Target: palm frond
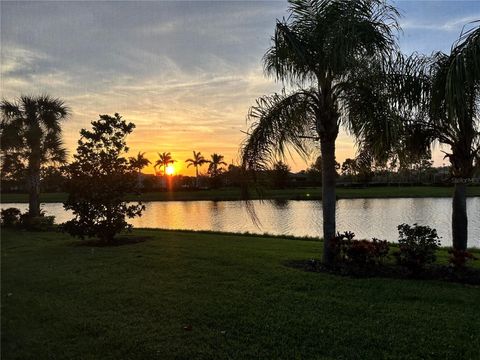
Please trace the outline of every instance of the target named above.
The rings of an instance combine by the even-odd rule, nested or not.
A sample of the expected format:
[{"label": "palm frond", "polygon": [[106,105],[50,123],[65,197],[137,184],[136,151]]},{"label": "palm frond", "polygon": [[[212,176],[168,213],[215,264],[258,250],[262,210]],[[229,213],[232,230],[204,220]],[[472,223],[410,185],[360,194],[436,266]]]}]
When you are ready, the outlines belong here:
[{"label": "palm frond", "polygon": [[243,142],[241,150],[241,159],[244,169],[256,171],[268,169],[278,158],[284,158],[288,151],[288,145],[302,156],[306,156],[310,153],[313,143],[312,139],[316,137],[315,126],[315,94],[306,90],[302,90],[289,94],[276,94],[259,98],[249,112],[248,120],[253,122],[248,133],[247,139]]}]

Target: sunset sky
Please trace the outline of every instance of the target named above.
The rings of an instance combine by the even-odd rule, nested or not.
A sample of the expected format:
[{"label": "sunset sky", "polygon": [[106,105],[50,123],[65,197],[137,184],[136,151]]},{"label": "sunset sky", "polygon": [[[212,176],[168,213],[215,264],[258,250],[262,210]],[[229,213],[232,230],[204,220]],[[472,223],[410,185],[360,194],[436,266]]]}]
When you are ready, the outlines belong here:
[{"label": "sunset sky", "polygon": [[[153,163],[157,158],[156,152],[171,152],[177,163],[177,170],[184,174],[194,174],[194,169],[185,169],[184,160],[192,155],[192,150],[201,151],[206,157],[215,152],[223,154],[227,163],[237,161],[239,145],[247,127],[245,115],[257,97],[280,90],[281,86],[263,75],[261,59],[270,42],[276,19],[286,16],[287,1],[255,2],[251,1],[181,2],[13,2],[1,1],[1,95],[10,100],[20,95],[45,93],[64,99],[72,111],[71,117],[64,123],[65,141],[71,155],[75,150],[80,128],[86,127],[101,114],[119,113],[137,126],[128,140],[132,156],[142,150]],[[396,5],[402,14],[400,44],[405,53],[416,51],[427,54],[438,49],[448,53],[452,42],[457,39],[463,25],[480,17],[480,1],[396,1]],[[337,140],[337,162],[355,155],[353,139],[342,132]],[[305,162],[297,160],[291,163],[293,170],[306,168]],[[433,155],[437,165],[442,165],[442,153],[437,149]],[[151,167],[145,172],[154,172]]]}]

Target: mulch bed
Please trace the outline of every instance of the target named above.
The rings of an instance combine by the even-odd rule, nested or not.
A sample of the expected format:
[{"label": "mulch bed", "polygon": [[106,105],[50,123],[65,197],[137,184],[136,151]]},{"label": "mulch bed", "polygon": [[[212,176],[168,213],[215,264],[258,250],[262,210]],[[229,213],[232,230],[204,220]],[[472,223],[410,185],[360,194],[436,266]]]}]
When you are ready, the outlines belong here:
[{"label": "mulch bed", "polygon": [[285,262],[286,266],[309,272],[327,273],[330,274],[355,278],[386,278],[405,279],[428,280],[446,281],[471,285],[480,285],[480,269],[468,267],[461,269],[456,269],[450,266],[440,265],[432,265],[427,267],[422,271],[417,273],[413,273],[404,267],[396,265],[389,265],[361,266],[349,264],[342,264],[332,268],[324,266],[320,261],[312,259],[310,260],[294,260]]},{"label": "mulch bed", "polygon": [[139,243],[144,242],[152,238],[151,236],[119,236],[117,239],[116,237],[113,243],[107,243],[98,239],[90,239],[82,240],[73,244],[75,246],[101,247],[111,247],[127,245],[135,244]]}]

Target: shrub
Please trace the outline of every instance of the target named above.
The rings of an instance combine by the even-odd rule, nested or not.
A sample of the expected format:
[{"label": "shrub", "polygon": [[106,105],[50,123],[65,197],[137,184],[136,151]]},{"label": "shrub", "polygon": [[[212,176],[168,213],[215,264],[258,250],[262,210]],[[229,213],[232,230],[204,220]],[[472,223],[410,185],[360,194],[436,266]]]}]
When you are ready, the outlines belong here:
[{"label": "shrub", "polygon": [[16,208],[9,208],[1,211],[1,218],[2,226],[7,227],[15,227],[27,230],[36,231],[47,231],[53,229],[55,216],[46,216],[44,211],[40,211],[40,216],[32,217],[28,211],[22,214],[20,210]]},{"label": "shrub", "polygon": [[82,239],[86,237],[96,237],[107,243],[112,243],[119,232],[130,229],[131,225],[125,219],[140,216],[145,207],[141,204],[127,204],[126,195],[137,192],[137,170],[127,160],[123,155],[127,153],[126,136],[132,132],[135,125],[122,119],[118,113],[113,116],[101,115],[99,120],[92,122],[92,131],[82,129],[80,138],[74,160],[66,169],[67,178],[66,183],[68,198],[64,204],[64,208],[73,212],[74,218],[64,224],[63,230]]},{"label": "shrub", "polygon": [[1,219],[1,223],[3,227],[10,228],[18,226],[20,222],[20,218],[21,212],[18,208],[9,208],[1,210],[0,215]]},{"label": "shrub", "polygon": [[440,239],[437,234],[437,231],[427,226],[421,226],[416,223],[411,226],[407,224],[402,224],[397,227],[399,232],[399,251],[394,254],[398,264],[406,267],[413,272],[417,272],[423,270],[426,265],[433,263],[436,259],[435,252],[438,248],[440,244]]},{"label": "shrub", "polygon": [[449,259],[449,263],[453,266],[458,269],[463,268],[465,267],[467,262],[472,260],[476,260],[479,258],[477,258],[471,253],[467,251],[451,249],[449,251],[450,256]]},{"label": "shrub", "polygon": [[55,216],[46,216],[42,211],[40,216],[31,217],[28,212],[26,212],[20,216],[20,227],[27,230],[34,231],[47,231],[51,230],[54,226],[54,222]]},{"label": "shrub", "polygon": [[389,251],[389,243],[385,240],[379,240],[373,237],[372,241],[364,240],[355,240],[353,239],[355,235],[353,232],[345,232],[342,234],[339,232],[332,242],[337,260],[343,263],[348,263],[360,266],[373,265],[383,262]]}]

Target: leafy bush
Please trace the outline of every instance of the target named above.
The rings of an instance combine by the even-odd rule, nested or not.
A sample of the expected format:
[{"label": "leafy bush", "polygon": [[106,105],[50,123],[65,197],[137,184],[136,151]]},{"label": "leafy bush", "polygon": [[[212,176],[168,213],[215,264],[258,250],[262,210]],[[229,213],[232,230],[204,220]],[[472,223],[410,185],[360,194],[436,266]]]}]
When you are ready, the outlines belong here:
[{"label": "leafy bush", "polygon": [[353,232],[345,232],[342,234],[338,232],[337,236],[333,239],[332,244],[337,260],[343,263],[348,263],[360,266],[380,264],[389,253],[389,243],[385,240],[379,240],[373,237],[372,241],[364,240],[355,240],[353,239],[355,235]]},{"label": "leafy bush", "polygon": [[141,215],[145,207],[140,203],[135,205],[126,203],[126,195],[137,192],[137,169],[122,156],[129,151],[124,138],[133,131],[135,124],[125,122],[118,113],[113,116],[101,115],[99,120],[91,122],[93,130],[82,129],[77,152],[74,156],[74,160],[66,169],[67,178],[66,185],[68,196],[63,208],[73,211],[74,218],[63,225],[63,230],[82,239],[86,237],[96,237],[106,243],[113,243],[116,234],[124,230],[128,230],[132,227],[125,219]]},{"label": "leafy bush", "polygon": [[436,259],[435,252],[438,248],[440,244],[440,239],[437,234],[437,231],[427,226],[421,226],[416,223],[411,226],[407,224],[402,224],[397,227],[399,232],[399,251],[394,254],[398,264],[406,267],[413,272],[417,272],[423,270],[426,265],[433,263]]},{"label": "leafy bush", "polygon": [[55,217],[53,216],[47,216],[42,212],[40,216],[30,217],[28,211],[20,216],[20,227],[27,230],[34,231],[48,231],[52,229],[54,225],[54,221]]},{"label": "leafy bush", "polygon": [[7,227],[17,227],[23,229],[34,231],[47,231],[53,229],[55,216],[46,216],[44,211],[40,211],[40,216],[32,217],[28,211],[22,214],[20,210],[16,208],[9,208],[1,211],[1,216],[2,226]]},{"label": "leafy bush", "polygon": [[449,251],[450,256],[449,259],[449,263],[457,269],[465,267],[467,262],[473,260],[477,260],[478,258],[476,257],[471,253],[467,251],[451,249]]},{"label": "leafy bush", "polygon": [[3,227],[10,228],[18,226],[20,222],[20,218],[21,212],[18,208],[8,208],[6,209],[2,209],[0,215],[1,219],[1,223]]}]

